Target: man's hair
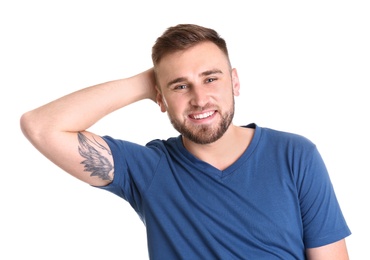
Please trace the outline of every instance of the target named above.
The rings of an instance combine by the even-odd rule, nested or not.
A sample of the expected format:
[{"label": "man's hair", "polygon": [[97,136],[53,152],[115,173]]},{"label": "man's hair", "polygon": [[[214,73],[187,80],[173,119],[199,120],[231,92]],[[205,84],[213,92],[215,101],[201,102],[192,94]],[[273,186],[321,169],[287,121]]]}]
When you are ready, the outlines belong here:
[{"label": "man's hair", "polygon": [[228,52],[225,40],[218,34],[215,30],[197,25],[193,24],[180,24],[169,28],[161,35],[163,36],[158,37],[152,49],[152,60],[154,65],[157,65],[165,55],[178,51],[185,50],[198,44],[204,42],[211,42],[218,46],[224,53],[229,60]]}]

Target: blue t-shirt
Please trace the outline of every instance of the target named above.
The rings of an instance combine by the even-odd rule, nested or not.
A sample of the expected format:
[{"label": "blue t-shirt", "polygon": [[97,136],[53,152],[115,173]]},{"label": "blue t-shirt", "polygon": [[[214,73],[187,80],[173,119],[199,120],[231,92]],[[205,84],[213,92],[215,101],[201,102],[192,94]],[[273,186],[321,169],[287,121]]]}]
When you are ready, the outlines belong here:
[{"label": "blue t-shirt", "polygon": [[229,259],[305,259],[305,248],[319,247],[339,240],[351,234],[340,209],[327,170],[321,157],[314,144],[302,136],[261,127],[251,124],[245,127],[256,128],[253,138],[247,149],[238,160],[226,169],[222,171],[198,159],[184,148],[181,136],[163,140],[153,140],[144,146],[104,136],[113,154],[115,171],[113,183],[102,188],[110,191],[128,201],[138,214],[146,226],[149,255],[151,259]]}]

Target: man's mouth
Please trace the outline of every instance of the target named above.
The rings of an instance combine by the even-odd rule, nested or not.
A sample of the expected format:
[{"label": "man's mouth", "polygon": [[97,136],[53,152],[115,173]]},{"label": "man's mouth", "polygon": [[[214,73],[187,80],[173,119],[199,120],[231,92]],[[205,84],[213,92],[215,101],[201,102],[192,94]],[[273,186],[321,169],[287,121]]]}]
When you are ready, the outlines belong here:
[{"label": "man's mouth", "polygon": [[216,111],[208,111],[208,112],[197,114],[193,114],[189,115],[190,118],[198,120],[204,119],[212,116],[215,112]]}]

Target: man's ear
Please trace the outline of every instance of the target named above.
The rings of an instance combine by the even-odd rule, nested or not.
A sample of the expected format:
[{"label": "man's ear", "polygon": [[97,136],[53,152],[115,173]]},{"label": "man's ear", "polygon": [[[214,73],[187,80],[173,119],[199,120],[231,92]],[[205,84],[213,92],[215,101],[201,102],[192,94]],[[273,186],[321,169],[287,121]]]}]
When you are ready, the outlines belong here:
[{"label": "man's ear", "polygon": [[157,103],[160,107],[162,113],[163,111],[163,113],[167,111],[164,98],[160,90],[160,88],[159,90],[157,86],[157,95],[156,97]]},{"label": "man's ear", "polygon": [[234,68],[233,67],[231,75],[232,77],[232,84],[234,96],[239,96],[240,94],[240,85],[239,78],[237,72],[238,71]]}]

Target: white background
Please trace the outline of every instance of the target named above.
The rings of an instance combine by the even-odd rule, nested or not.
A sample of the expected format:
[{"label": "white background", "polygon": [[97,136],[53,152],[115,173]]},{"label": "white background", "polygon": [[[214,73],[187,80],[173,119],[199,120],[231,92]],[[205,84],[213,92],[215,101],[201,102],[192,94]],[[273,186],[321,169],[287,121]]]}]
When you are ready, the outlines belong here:
[{"label": "white background", "polygon": [[[42,156],[23,136],[19,127],[19,119],[22,113],[75,90],[106,81],[133,75],[151,67],[151,48],[155,40],[167,27],[181,23],[195,23],[214,28],[227,40],[232,63],[238,70],[241,83],[241,96],[237,97],[235,124],[257,123],[258,125],[301,134],[315,142],[326,163],[344,214],[353,233],[346,241],[352,259],[363,259],[369,256],[369,156],[369,145],[370,29],[370,9],[367,1],[208,1],[79,1],[1,1],[0,6],[0,92],[1,118],[0,259],[147,259],[145,231],[144,226],[127,202],[112,194],[86,185],[62,171]],[[168,122],[167,115],[159,112],[159,108],[149,101],[143,101],[107,116],[90,129],[101,135],[107,134],[143,144],[154,138],[166,138],[177,134]]]}]

